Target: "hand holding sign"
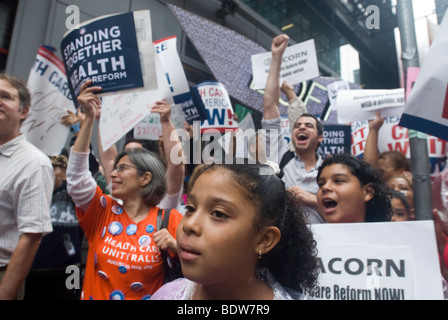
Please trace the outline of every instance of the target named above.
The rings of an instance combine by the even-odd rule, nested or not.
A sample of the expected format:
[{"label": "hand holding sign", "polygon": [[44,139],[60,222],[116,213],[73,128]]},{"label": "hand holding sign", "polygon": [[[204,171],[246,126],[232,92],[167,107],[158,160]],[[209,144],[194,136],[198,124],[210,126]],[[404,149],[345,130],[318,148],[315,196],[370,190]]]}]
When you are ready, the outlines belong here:
[{"label": "hand holding sign", "polygon": [[80,94],[77,99],[83,109],[86,119],[92,118],[95,119],[100,114],[101,110],[101,101],[95,93],[101,92],[102,88],[100,87],[89,87],[94,82],[89,79],[83,83],[80,89]]}]

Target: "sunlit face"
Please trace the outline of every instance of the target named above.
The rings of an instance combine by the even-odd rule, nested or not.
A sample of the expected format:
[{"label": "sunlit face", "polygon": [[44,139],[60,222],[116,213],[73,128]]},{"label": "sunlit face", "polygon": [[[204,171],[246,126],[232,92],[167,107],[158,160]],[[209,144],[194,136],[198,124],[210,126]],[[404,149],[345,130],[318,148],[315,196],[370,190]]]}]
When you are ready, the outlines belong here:
[{"label": "sunlit face", "polygon": [[391,205],[393,210],[393,214],[391,220],[392,221],[407,221],[409,220],[408,213],[405,206],[404,205],[400,200],[396,198],[392,198],[391,201]]},{"label": "sunlit face", "polygon": [[325,167],[322,171],[318,181],[319,189],[317,194],[317,198],[320,212],[328,223],[342,223],[365,222],[366,216],[366,203],[372,199],[372,195],[369,186],[361,186],[359,179],[351,173],[349,169],[344,165],[340,164],[332,164]]},{"label": "sunlit face", "polygon": [[18,90],[14,87],[6,80],[0,79],[0,143],[3,143],[12,139],[18,136],[21,121],[25,119],[28,113],[29,109],[28,107],[24,108],[20,111],[20,101],[18,95]]},{"label": "sunlit face", "polygon": [[177,240],[183,273],[186,278],[203,285],[211,285],[229,283],[254,273],[257,259],[256,249],[258,232],[254,229],[254,221],[257,210],[253,203],[246,199],[242,190],[230,182],[231,174],[223,168],[207,171],[199,176],[190,193],[187,202],[187,211],[177,230]]},{"label": "sunlit face", "polygon": [[414,195],[412,187],[406,179],[402,177],[394,177],[390,179],[386,182],[386,183],[389,188],[400,192],[404,194],[405,195],[410,206],[412,209],[414,206]]},{"label": "sunlit face", "polygon": [[140,194],[141,189],[145,184],[144,176],[140,175],[136,167],[129,159],[127,155],[120,159],[115,168],[110,174],[112,186],[112,196],[123,200],[134,197]]},{"label": "sunlit face", "polygon": [[316,149],[319,143],[323,140],[323,136],[318,134],[317,123],[315,119],[307,116],[303,116],[298,119],[295,123],[291,138],[294,146],[296,150],[299,154],[307,152],[315,152]]}]

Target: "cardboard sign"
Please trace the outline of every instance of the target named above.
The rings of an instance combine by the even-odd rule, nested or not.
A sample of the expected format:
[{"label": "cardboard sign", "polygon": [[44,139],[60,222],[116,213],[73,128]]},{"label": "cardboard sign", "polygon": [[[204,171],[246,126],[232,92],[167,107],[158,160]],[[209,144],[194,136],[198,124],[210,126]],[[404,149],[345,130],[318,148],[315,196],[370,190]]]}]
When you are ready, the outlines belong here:
[{"label": "cardboard sign", "polygon": [[324,128],[323,135],[324,139],[318,148],[318,153],[325,157],[329,155],[344,154],[351,154],[351,127],[346,125],[325,125]]},{"label": "cardboard sign", "polygon": [[434,226],[433,221],[413,221],[407,222],[328,224],[316,224],[311,226],[317,245],[320,267],[319,284],[311,294],[317,299],[328,300],[443,300],[442,280],[437,249]]},{"label": "cardboard sign", "polygon": [[[306,81],[319,76],[319,72],[318,63],[314,39],[313,39],[288,47],[284,52],[280,75],[280,83],[286,80],[290,84],[297,84],[303,81]],[[253,81],[252,85],[254,90],[263,89],[265,88],[273,54],[269,52],[264,53],[251,56],[252,61]]]},{"label": "cardboard sign", "polygon": [[41,46],[38,51],[35,61],[31,69],[28,79],[27,86],[31,96],[31,103],[30,112],[21,127],[21,132],[26,136],[27,140],[38,148],[47,155],[52,156],[60,154],[65,145],[68,136],[70,132],[70,127],[66,126],[61,123],[61,116],[66,115],[68,110],[76,113],[62,61],[53,53],[53,48]]},{"label": "cardboard sign", "polygon": [[377,110],[381,110],[382,117],[399,116],[403,113],[405,102],[405,96],[404,89],[395,89],[391,90],[339,90],[336,101],[338,108],[338,124],[345,124],[363,120],[369,120],[375,118]]},{"label": "cardboard sign", "polygon": [[448,15],[446,13],[434,40],[429,50],[410,95],[402,117],[399,124],[404,127],[426,133],[448,141],[448,62],[446,58],[446,53],[448,50]]},{"label": "cardboard sign", "polygon": [[[378,148],[379,152],[391,151],[392,150],[399,151],[405,155],[410,160],[410,148],[409,133],[407,128],[400,126],[400,119],[399,115],[394,117],[386,117],[378,135]],[[428,135],[427,137],[428,147],[428,153],[430,158],[431,170],[432,174],[443,171],[445,167],[446,155],[448,151],[448,142],[437,137]],[[351,124],[352,136],[351,154],[357,157],[362,157],[364,152],[365,144],[369,130],[369,126],[368,121],[359,121]]]},{"label": "cardboard sign", "polygon": [[[177,52],[177,38],[173,36],[158,41],[153,44],[151,49],[155,54],[154,58],[156,70],[158,90],[119,94],[113,97],[103,97],[103,109],[108,109],[107,113],[102,110],[100,125],[101,139],[104,150],[106,150],[113,144],[123,137],[126,133],[135,128],[134,136],[139,139],[144,139],[157,140],[161,132],[161,124],[155,120],[159,115],[151,114],[152,105],[159,100],[166,100],[168,104],[172,105],[172,117],[176,117],[174,122],[179,129],[183,123],[179,124],[179,116],[176,112],[175,102],[180,104],[189,98],[189,89],[182,65]],[[123,115],[123,110],[127,110],[127,115]]]},{"label": "cardboard sign", "polygon": [[78,97],[81,85],[87,79],[93,79],[93,85],[102,87],[103,89],[100,95],[115,95],[117,91],[134,89],[157,90],[157,80],[155,76],[154,53],[152,49],[151,28],[149,10],[103,16],[88,21],[69,31],[65,34],[61,43],[61,50],[72,96]]},{"label": "cardboard sign", "polygon": [[223,85],[217,82],[210,81],[208,82],[204,82],[196,86],[195,89],[198,93],[205,107],[207,114],[207,120],[204,120],[201,124],[201,133],[209,129],[215,129],[221,132],[225,132],[227,130],[238,130],[238,123],[233,118],[233,110],[228,92]]}]

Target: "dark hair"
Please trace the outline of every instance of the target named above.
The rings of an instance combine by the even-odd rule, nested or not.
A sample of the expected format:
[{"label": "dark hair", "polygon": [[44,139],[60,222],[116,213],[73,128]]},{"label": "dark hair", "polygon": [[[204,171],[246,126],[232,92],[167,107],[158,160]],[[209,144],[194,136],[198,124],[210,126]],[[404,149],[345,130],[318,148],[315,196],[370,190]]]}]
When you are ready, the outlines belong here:
[{"label": "dark hair", "polygon": [[152,179],[150,183],[144,187],[142,189],[141,193],[147,203],[152,206],[158,205],[165,195],[166,191],[166,184],[165,167],[156,153],[140,148],[130,150],[123,152],[116,157],[114,167],[117,165],[121,158],[128,156],[129,160],[137,167],[137,171],[142,175],[146,172],[150,172],[152,175]]},{"label": "dark hair", "polygon": [[381,153],[378,157],[380,159],[385,159],[387,158],[391,160],[393,164],[395,170],[402,168],[406,171],[411,171],[410,163],[409,161],[403,153],[395,150],[390,150],[392,151],[386,151]]},{"label": "dark hair", "polygon": [[397,199],[402,202],[403,206],[404,206],[408,216],[411,210],[409,203],[406,197],[403,193],[396,190],[390,190],[389,193],[391,200],[393,199]]},{"label": "dark hair", "polygon": [[319,168],[316,180],[319,180],[322,170],[327,166],[335,164],[341,164],[347,167],[353,175],[359,179],[361,186],[369,185],[370,183],[374,191],[373,198],[367,203],[366,210],[366,222],[381,222],[390,221],[392,214],[392,209],[387,189],[378,171],[368,163],[361,159],[356,158],[350,155],[344,154],[339,154],[326,158]]},{"label": "dark hair", "polygon": [[258,210],[258,215],[254,222],[255,231],[267,226],[276,226],[281,231],[281,239],[277,245],[260,259],[258,267],[266,267],[282,286],[304,292],[314,287],[316,283],[319,271],[318,266],[316,243],[308,226],[304,215],[299,204],[285,188],[283,181],[275,174],[270,166],[258,163],[250,163],[242,164],[235,160],[230,164],[226,163],[209,165],[202,173],[212,170],[227,170],[235,186],[240,189],[255,206]]},{"label": "dark hair", "polygon": [[322,122],[315,116],[313,114],[307,113],[303,113],[298,118],[297,117],[296,124],[298,120],[303,117],[308,117],[313,118],[316,122],[316,126],[319,137],[321,135],[323,135],[323,130],[324,130]]}]

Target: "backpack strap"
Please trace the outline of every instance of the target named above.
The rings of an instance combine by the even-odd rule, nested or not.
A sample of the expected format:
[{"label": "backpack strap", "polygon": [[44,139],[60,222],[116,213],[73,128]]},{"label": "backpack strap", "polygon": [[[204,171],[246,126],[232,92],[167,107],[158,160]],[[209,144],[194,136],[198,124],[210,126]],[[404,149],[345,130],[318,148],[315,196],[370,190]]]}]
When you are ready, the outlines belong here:
[{"label": "backpack strap", "polygon": [[[160,209],[158,210],[157,221],[157,230],[160,230],[168,227],[169,217],[171,209],[163,210],[165,209]],[[165,212],[165,214],[162,221],[162,214],[164,210]]]},{"label": "backpack strap", "polygon": [[280,162],[279,166],[282,171],[284,167],[288,164],[290,160],[294,158],[294,152],[292,151],[287,151],[283,156]]}]

